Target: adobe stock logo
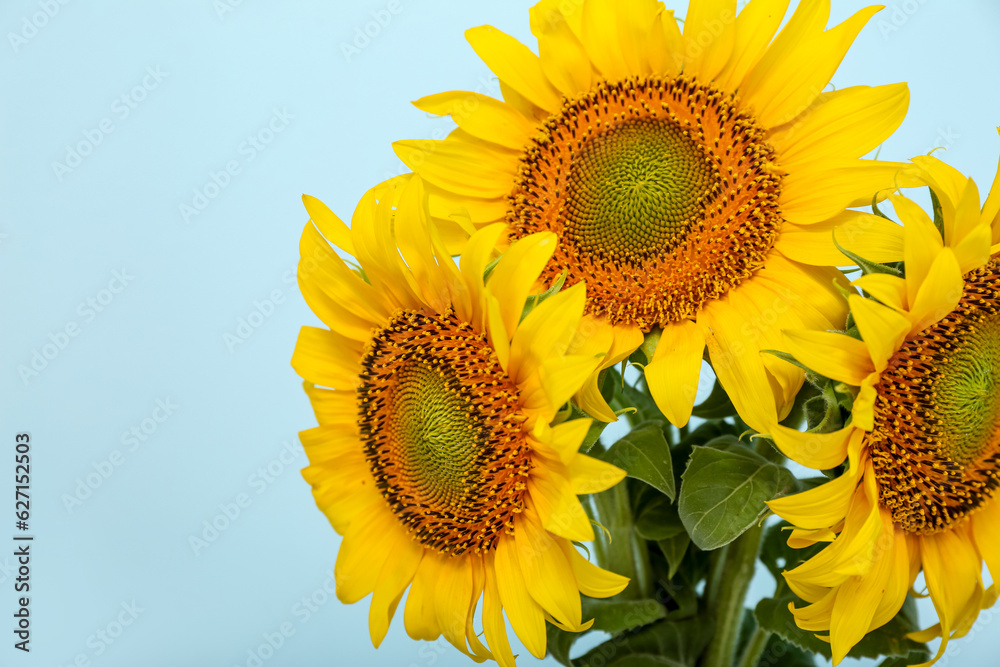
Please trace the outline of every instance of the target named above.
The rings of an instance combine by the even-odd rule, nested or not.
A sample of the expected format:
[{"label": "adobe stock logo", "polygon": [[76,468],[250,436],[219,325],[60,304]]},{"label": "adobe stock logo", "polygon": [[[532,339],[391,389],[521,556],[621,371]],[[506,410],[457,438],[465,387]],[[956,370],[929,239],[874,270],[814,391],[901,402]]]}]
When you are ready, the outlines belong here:
[{"label": "adobe stock logo", "polygon": [[[96,126],[82,130],[83,138],[71,145],[66,145],[63,161],[54,160],[50,166],[60,182],[81,165],[87,157],[93,153],[96,147],[103,143],[104,139],[116,129],[115,120],[110,117],[104,117]],[[113,100],[109,108],[119,122],[126,120],[139,105],[146,100],[150,93],[157,88],[169,74],[158,66],[146,68],[144,76],[136,85]]]},{"label": "adobe stock logo", "polygon": [[345,59],[348,63],[370,45],[374,39],[378,38],[384,30],[390,25],[394,16],[400,14],[403,9],[400,0],[390,0],[384,8],[370,12],[371,20],[364,24],[363,28],[359,26],[355,28],[352,43],[341,42],[340,49]]},{"label": "adobe stock logo", "polygon": [[32,39],[60,12],[61,6],[68,4],[70,0],[41,0],[38,4],[40,11],[35,12],[30,16],[23,16],[19,33],[8,32],[7,36],[15,55],[21,47],[25,45]]}]

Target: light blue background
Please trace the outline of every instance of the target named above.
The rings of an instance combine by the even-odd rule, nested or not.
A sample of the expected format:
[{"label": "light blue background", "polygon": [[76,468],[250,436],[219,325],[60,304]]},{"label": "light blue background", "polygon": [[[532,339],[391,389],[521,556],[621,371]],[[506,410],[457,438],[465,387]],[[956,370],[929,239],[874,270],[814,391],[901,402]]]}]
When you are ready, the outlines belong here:
[{"label": "light blue background", "polygon": [[[462,38],[465,28],[489,22],[529,43],[527,3],[399,2],[397,15],[360,51],[347,57],[342,50],[388,2],[236,2],[221,14],[218,1],[46,3],[54,15],[34,32],[23,26],[41,11],[38,0],[7,0],[0,8],[0,110],[0,312],[1,498],[12,499],[13,434],[28,430],[32,434],[33,638],[30,657],[11,648],[12,558],[0,561],[0,665],[69,665],[80,655],[99,666],[247,665],[248,653],[287,622],[295,630],[265,665],[467,665],[468,660],[443,643],[412,643],[398,618],[377,654],[368,639],[366,602],[348,608],[330,597],[306,615],[301,598],[322,600],[339,543],[296,470],[306,463],[295,433],[315,422],[289,362],[299,326],[315,322],[292,281],[300,231],[307,219],[299,198],[303,192],[318,196],[346,219],[367,187],[402,170],[389,145],[394,139],[439,137],[449,126],[414,109],[408,102],[426,94],[456,88],[497,94],[496,82]],[[884,145],[882,158],[903,159],[947,144],[946,158],[989,188],[1000,151],[1000,95],[995,65],[1000,61],[1000,9],[995,1],[907,0],[887,9],[865,29],[833,81],[839,86],[910,81],[913,105],[902,130]],[[1000,644],[986,614],[974,636],[961,643],[954,665],[993,665]],[[251,501],[217,538],[196,554],[189,541],[242,493]],[[184,221],[180,210],[232,160],[240,169],[198,215]],[[23,379],[17,370],[73,323],[80,329],[38,375]],[[72,172],[57,174],[52,165],[103,123],[112,129]],[[260,301],[280,301],[246,341],[232,348],[226,341]],[[83,502],[67,509],[66,499],[97,467],[113,471]],[[110,646],[97,639],[97,630],[114,631],[123,603],[143,610]],[[275,110],[289,119],[261,150],[249,149],[248,137],[282,125]],[[178,406],[162,423],[153,422],[158,399]],[[862,4],[835,1],[834,19],[840,21]],[[135,447],[122,434],[145,425],[148,436]],[[760,581],[753,595],[766,595],[770,582]],[[24,33],[25,43],[13,44],[8,33]],[[147,68],[164,73],[161,82],[147,76]],[[87,299],[104,300],[101,311],[86,304]],[[110,282],[122,270],[129,283]],[[105,463],[118,449],[120,465]],[[14,522],[3,499],[0,514]]]}]

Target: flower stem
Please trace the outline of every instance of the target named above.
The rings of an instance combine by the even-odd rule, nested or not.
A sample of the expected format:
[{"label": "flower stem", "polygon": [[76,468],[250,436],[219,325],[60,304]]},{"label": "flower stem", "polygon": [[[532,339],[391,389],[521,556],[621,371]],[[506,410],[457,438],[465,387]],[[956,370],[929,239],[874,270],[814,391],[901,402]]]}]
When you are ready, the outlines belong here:
[{"label": "flower stem", "polygon": [[755,525],[729,546],[724,556],[713,562],[709,585],[715,594],[710,596],[708,601],[709,613],[715,621],[715,635],[703,663],[704,667],[733,667],[736,648],[736,644],[742,622],[745,597],[754,573],[763,530],[761,526]]},{"label": "flower stem", "polygon": [[652,595],[652,579],[648,548],[644,542],[636,535],[627,484],[623,482],[608,490],[591,496],[593,504],[591,516],[605,528],[607,532],[595,526],[595,549],[599,565],[631,580],[628,586],[618,597],[626,599],[643,599]]},{"label": "flower stem", "polygon": [[772,633],[758,626],[751,638],[737,667],[755,667],[764,651]]}]

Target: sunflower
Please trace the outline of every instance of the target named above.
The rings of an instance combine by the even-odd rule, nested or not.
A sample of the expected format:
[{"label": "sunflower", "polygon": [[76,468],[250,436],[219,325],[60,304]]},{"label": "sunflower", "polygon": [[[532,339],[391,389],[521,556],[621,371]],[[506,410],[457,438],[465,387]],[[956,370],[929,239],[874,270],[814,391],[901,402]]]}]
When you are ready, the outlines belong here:
[{"label": "sunflower", "polygon": [[[541,659],[546,651],[546,621],[573,632],[583,630],[580,594],[605,598],[621,591],[629,580],[594,566],[571,543],[595,537],[577,495],[605,490],[622,479],[624,471],[578,452],[591,419],[560,420],[559,410],[602,360],[595,338],[576,335],[586,298],[583,284],[533,303],[525,318],[526,299],[556,245],[553,233],[532,234],[510,245],[483,280],[503,225],[486,226],[471,238],[458,268],[428,225],[421,179],[404,175],[372,189],[359,204],[349,228],[315,198],[303,197],[311,218],[302,235],[299,282],[306,301],[329,329],[303,326],[291,364],[301,376],[320,425],[300,435],[311,464],[303,471],[319,506],[343,538],[335,569],[338,599],[351,604],[372,593],[369,622],[373,645],[380,645],[404,591],[410,587],[403,618],[410,637],[431,640],[441,635],[478,662],[491,657],[502,665],[514,665],[502,611],[527,649]],[[487,649],[472,624],[480,597]],[[329,246],[326,239],[359,261],[354,270]]]},{"label": "sunflower", "polygon": [[[844,263],[831,240],[834,227],[865,229],[848,248],[874,258],[900,244],[896,227],[873,215],[844,210],[871,202],[873,192],[892,187],[901,164],[858,159],[884,141],[902,121],[908,105],[907,85],[861,86],[822,93],[858,33],[878,8],[867,7],[828,31],[829,0],[803,1],[779,33],[789,0],[753,0],[737,16],[735,0],[692,0],[682,32],[674,15],[655,0],[542,0],[530,10],[531,31],[537,37],[539,55],[494,27],[482,26],[465,33],[473,48],[498,77],[503,100],[458,90],[424,97],[413,104],[426,112],[451,116],[458,126],[444,141],[397,141],[396,154],[427,182],[432,216],[454,251],[467,229],[505,221],[512,241],[543,230],[555,233],[560,242],[542,276],[549,283],[565,273],[568,285],[587,283],[586,313],[594,328],[611,329],[614,342],[603,366],[619,362],[645,343],[645,378],[652,395],[671,422],[682,427],[690,418],[706,345],[716,373],[745,420],[758,430],[787,413],[803,381],[802,371],[778,357],[760,358],[760,350],[778,345],[781,327],[828,329],[845,318],[846,304],[835,284],[843,278],[832,266]],[[592,381],[579,400],[592,415],[609,422],[615,418]]]},{"label": "sunflower", "polygon": [[914,158],[917,174],[936,194],[942,230],[912,200],[893,195],[892,203],[903,224],[905,276],[874,272],[853,281],[869,298],[854,293],[848,298],[859,338],[844,333],[811,331],[786,332],[787,349],[799,361],[854,394],[852,420],[844,429],[826,434],[799,434],[780,427],[772,434],[778,447],[797,462],[817,469],[832,469],[848,459],[848,470],[838,478],[806,492],[770,502],[771,509],[796,526],[788,544],[799,547],[822,542],[833,542],[812,558],[783,574],[793,591],[810,605],[791,609],[800,628],[829,634],[835,665],[868,632],[885,624],[897,614],[921,569],[940,623],[912,636],[920,641],[943,637],[935,662],[943,653],[950,639],[966,635],[982,609],[995,603],[998,584],[984,591],[982,571],[984,559],[995,581],[1000,581],[1000,354],[1000,245],[1000,172],[982,211],[976,184],[934,157]]}]

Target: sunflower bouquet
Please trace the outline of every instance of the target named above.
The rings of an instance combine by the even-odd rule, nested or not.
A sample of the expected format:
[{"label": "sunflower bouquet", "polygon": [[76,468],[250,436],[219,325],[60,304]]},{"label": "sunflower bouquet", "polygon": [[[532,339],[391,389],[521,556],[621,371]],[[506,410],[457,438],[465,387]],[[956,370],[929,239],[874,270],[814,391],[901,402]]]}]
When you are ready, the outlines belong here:
[{"label": "sunflower bouquet", "polygon": [[[469,43],[498,78],[502,100],[463,90],[433,94],[414,102],[423,111],[452,118],[456,127],[443,141],[399,141],[393,148],[411,172],[376,185],[360,200],[349,225],[309,195],[298,278],[305,299],[325,327],[303,327],[292,359],[320,425],[300,434],[311,464],[302,473],[342,541],[335,567],[338,598],[350,604],[369,596],[369,628],[377,648],[405,594],[404,629],[415,640],[444,638],[474,661],[515,665],[510,631],[531,655],[576,667],[816,665],[816,658],[882,657],[886,666],[932,664],[997,600],[997,586],[984,583],[984,563],[995,578],[1000,567],[1000,225],[1000,178],[983,206],[975,183],[933,156],[898,162],[864,159],[902,123],[909,102],[906,84],[826,89],[850,45],[878,8],[870,6],[828,30],[829,0],[803,0],[786,19],[789,0],[753,0],[737,13],[735,0],[692,0],[683,22],[656,0],[543,0],[529,10],[538,53],[489,25],[467,31]],[[777,584],[770,598],[748,601],[751,579],[770,571]],[[929,595],[938,619],[928,628],[916,618],[914,598]],[[901,194],[931,193],[926,208]]]}]

